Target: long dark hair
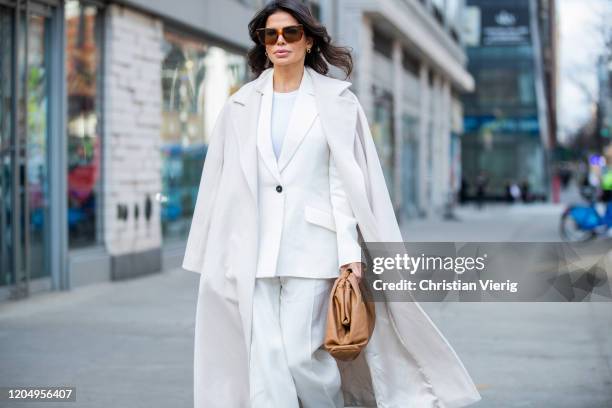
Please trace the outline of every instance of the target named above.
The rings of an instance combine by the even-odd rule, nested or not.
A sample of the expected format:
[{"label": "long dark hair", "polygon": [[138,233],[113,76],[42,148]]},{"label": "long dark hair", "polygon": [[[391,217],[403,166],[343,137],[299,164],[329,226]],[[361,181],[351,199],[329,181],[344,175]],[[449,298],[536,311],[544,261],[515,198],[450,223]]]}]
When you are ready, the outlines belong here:
[{"label": "long dark hair", "polygon": [[304,65],[309,66],[319,73],[324,75],[328,73],[329,69],[328,63],[342,69],[348,78],[352,71],[353,63],[349,47],[338,46],[331,44],[331,38],[326,28],[313,17],[307,5],[297,0],[277,0],[269,3],[256,14],[248,24],[249,34],[255,45],[248,52],[248,63],[253,74],[257,77],[272,64],[265,54],[265,45],[261,44],[257,38],[256,29],[265,27],[268,17],[276,11],[285,11],[292,15],[298,22],[304,26],[304,34],[313,39],[312,52],[306,54]]}]

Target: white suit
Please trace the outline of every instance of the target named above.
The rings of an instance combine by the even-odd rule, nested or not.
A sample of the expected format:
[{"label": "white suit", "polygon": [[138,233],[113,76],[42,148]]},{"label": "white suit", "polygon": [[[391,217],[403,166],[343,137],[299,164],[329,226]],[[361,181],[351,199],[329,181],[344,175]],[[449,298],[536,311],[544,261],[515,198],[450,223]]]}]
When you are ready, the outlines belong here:
[{"label": "white suit", "polygon": [[260,226],[258,268],[257,277],[274,276],[293,276],[315,278],[331,278],[339,276],[339,267],[350,262],[359,262],[361,258],[355,219],[345,193],[323,131],[317,109],[311,76],[305,68],[278,161],[274,155],[270,133],[270,123],[273,87],[273,68],[263,86],[262,102],[257,131],[258,167],[258,202]]},{"label": "white suit", "polygon": [[[249,369],[253,304],[258,256],[258,158],[256,132],[265,81],[271,73],[271,67],[254,80],[244,85],[228,99],[215,123],[203,171],[182,267],[201,274],[196,315],[194,369],[194,396],[196,408],[250,407]],[[454,408],[468,405],[482,399],[471,378],[454,350],[416,301],[378,302],[376,306],[376,323],[373,335],[365,350],[355,361],[341,365],[344,406],[416,407]],[[360,238],[367,242],[403,242],[365,113],[357,98],[348,88],[352,83],[328,77],[306,67],[311,76],[319,118],[347,198],[357,222]]]},{"label": "white suit", "polygon": [[321,347],[324,339],[328,298],[334,278],[338,276],[340,265],[361,261],[361,250],[358,242],[357,225],[345,193],[319,119],[310,72],[304,69],[278,159],[272,150],[271,123],[274,69],[271,70],[262,89],[263,93],[257,131],[258,171],[259,247],[256,284],[254,289],[250,370],[251,400],[253,408],[298,408],[298,397],[305,408],[339,408],[343,406],[340,374],[335,360]]}]

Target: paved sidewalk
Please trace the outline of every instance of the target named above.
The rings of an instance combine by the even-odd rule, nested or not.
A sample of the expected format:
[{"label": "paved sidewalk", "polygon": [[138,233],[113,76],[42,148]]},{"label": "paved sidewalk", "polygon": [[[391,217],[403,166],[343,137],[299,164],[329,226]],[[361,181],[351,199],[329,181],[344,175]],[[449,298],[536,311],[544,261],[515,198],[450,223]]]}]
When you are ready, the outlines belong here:
[{"label": "paved sidewalk", "polygon": [[[192,408],[192,363],[195,308],[199,275],[179,268],[155,275],[122,282],[105,283],[61,293],[47,293],[17,302],[0,303],[0,386],[48,386],[73,385],[77,387],[77,403],[18,403],[13,407],[162,408]],[[483,400],[473,407],[603,408],[612,406],[612,303],[421,303],[458,353],[483,395]],[[548,240],[556,229],[545,221],[555,219],[555,208],[543,207],[505,209],[501,207],[479,215],[466,208],[459,214],[472,221],[449,224],[441,221],[421,221],[408,225],[414,241],[427,237],[449,240],[470,235],[481,240],[525,240],[525,233]],[[498,228],[487,230],[487,220],[499,219]]]},{"label": "paved sidewalk", "polygon": [[454,212],[458,220],[445,220],[438,217],[427,219],[414,219],[406,223],[403,227],[403,233],[405,241],[483,241],[487,242],[508,241],[534,241],[553,242],[560,241],[559,227],[561,215],[566,206],[559,204],[543,204],[539,203],[510,205],[503,203],[488,203],[480,211],[472,205],[458,206]]},{"label": "paved sidewalk", "polygon": [[15,407],[35,407],[158,408],[192,408],[192,367],[195,308],[199,275],[179,268],[155,275],[122,282],[98,284],[68,292],[39,295],[16,303],[0,304],[0,386],[52,386],[69,385],[76,386],[77,403],[18,403]]},{"label": "paved sidewalk", "polygon": [[[456,350],[474,379],[483,397],[477,407],[550,407],[585,408],[612,407],[612,302],[600,303],[421,303],[424,308],[440,328]],[[472,205],[459,207],[456,211],[458,222],[439,219],[414,220],[403,226],[404,240],[417,241],[546,242],[560,242],[558,229],[560,217],[565,206],[539,203],[510,205],[503,203],[489,204],[480,211]]]}]

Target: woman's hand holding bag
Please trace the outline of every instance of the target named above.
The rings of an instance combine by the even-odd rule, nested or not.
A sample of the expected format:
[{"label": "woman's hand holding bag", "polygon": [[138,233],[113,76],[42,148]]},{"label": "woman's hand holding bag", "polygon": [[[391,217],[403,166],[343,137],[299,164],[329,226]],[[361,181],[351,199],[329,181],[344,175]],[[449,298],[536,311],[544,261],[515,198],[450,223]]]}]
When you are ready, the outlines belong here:
[{"label": "woman's hand holding bag", "polygon": [[335,359],[347,361],[354,360],[366,346],[373,332],[375,321],[375,307],[374,303],[365,299],[366,288],[349,267],[343,270],[335,282],[331,291],[328,310],[326,334],[324,343],[324,347]]}]

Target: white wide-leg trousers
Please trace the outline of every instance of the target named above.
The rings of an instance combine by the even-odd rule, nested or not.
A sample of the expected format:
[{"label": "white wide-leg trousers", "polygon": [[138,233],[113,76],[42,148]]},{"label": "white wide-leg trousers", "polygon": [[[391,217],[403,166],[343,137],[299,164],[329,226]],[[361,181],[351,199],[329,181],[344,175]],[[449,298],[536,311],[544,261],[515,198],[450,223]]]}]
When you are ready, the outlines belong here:
[{"label": "white wide-leg trousers", "polygon": [[324,340],[329,294],[335,279],[318,279],[282,276],[269,278],[257,278],[254,291],[250,370],[250,388],[252,408],[298,408],[300,401],[303,408],[339,408],[344,407],[339,369],[335,360],[322,346]]}]

